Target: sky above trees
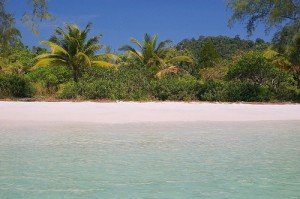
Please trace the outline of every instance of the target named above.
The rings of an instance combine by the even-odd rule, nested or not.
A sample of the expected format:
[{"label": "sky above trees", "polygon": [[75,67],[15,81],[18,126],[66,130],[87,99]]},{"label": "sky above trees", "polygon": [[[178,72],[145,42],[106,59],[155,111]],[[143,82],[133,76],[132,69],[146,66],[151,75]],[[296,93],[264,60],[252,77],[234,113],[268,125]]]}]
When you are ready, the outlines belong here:
[{"label": "sky above trees", "polygon": [[[247,38],[247,32],[244,25],[236,23],[232,29],[227,26],[228,20],[232,13],[227,7],[224,0],[175,0],[103,0],[51,0],[48,2],[49,10],[55,17],[54,21],[40,23],[39,29],[40,33],[38,36],[34,35],[29,28],[24,26],[20,19],[26,8],[30,11],[30,7],[26,5],[26,1],[14,0],[10,0],[8,4],[8,11],[15,13],[15,17],[17,22],[16,27],[21,30],[23,37],[23,42],[28,46],[39,45],[39,41],[48,39],[53,33],[55,26],[61,26],[64,22],[71,23],[75,23],[84,28],[88,22],[93,22],[93,29],[92,34],[103,34],[103,38],[100,42],[111,47],[116,50],[121,46],[128,43],[130,36],[141,40],[145,33],[158,34],[161,40],[171,39],[176,43],[186,38],[197,38],[201,35],[208,36],[213,36],[224,35],[233,37],[238,34],[242,38]],[[272,33],[265,35],[263,26],[259,26],[253,35],[250,39],[262,38],[268,41],[272,37]]]}]

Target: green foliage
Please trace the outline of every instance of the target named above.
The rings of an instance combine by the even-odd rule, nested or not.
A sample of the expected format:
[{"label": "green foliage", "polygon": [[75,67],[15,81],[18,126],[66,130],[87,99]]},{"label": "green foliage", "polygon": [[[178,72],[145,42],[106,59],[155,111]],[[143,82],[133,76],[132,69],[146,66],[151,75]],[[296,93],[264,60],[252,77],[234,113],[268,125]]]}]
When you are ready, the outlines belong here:
[{"label": "green foliage", "polygon": [[294,67],[296,69],[294,70],[298,72],[299,76],[300,74],[300,34],[296,34],[294,38],[292,43],[290,44],[288,48],[288,52],[287,53],[290,61]]},{"label": "green foliage", "polygon": [[54,95],[59,89],[61,84],[65,83],[71,80],[72,79],[72,75],[70,71],[67,67],[61,66],[56,66],[54,67],[41,67],[30,72],[30,73],[26,74],[26,78],[28,79],[35,84],[35,87],[37,91],[37,94],[41,96],[45,95],[49,95],[53,94]]},{"label": "green foliage", "polygon": [[[232,24],[237,21],[246,21],[247,25],[247,30],[249,34],[252,34],[258,22],[261,22],[265,24],[267,31],[274,27],[279,28],[273,39],[274,48],[279,54],[276,60],[280,64],[285,63],[284,57],[290,57],[287,61],[294,62],[292,68],[297,74],[298,87],[300,90],[300,73],[299,60],[295,60],[295,58],[298,59],[299,55],[297,48],[297,35],[299,34],[300,24],[300,0],[271,0],[267,1],[263,0],[250,1],[246,0],[227,0],[228,6],[233,10],[233,14],[229,22],[232,26]],[[287,54],[294,54],[291,56],[287,56]],[[297,53],[295,55],[293,51]]]},{"label": "green foliage", "polygon": [[[49,20],[54,18],[51,15],[48,11],[47,4],[47,0],[27,0],[26,2],[31,6],[31,10],[30,11],[26,10],[22,11],[23,15],[22,20],[23,23],[29,26],[30,27],[33,33],[38,34],[38,29],[39,25],[38,23],[44,20]],[[0,27],[4,27],[2,26],[13,28],[13,26],[15,22],[14,14],[10,13],[7,12],[5,8],[9,2],[8,0],[0,0]]]},{"label": "green foliage", "polygon": [[242,21],[242,22],[246,21],[247,29],[248,33],[252,34],[258,22],[263,22],[266,26],[266,31],[273,27],[280,27],[280,25],[289,26],[294,26],[299,28],[300,16],[300,0],[257,0],[253,1],[245,0],[227,0],[228,7],[234,12],[228,24],[231,25],[237,21]]},{"label": "green foliage", "polygon": [[158,100],[197,100],[197,95],[199,86],[202,83],[191,76],[174,77],[174,75],[169,75],[159,80],[155,80],[140,66],[132,66],[122,67],[117,71],[107,69],[95,68],[89,68],[86,72],[83,78],[85,80],[78,83],[67,83],[63,85],[59,95],[63,99],[92,99],[97,100],[101,99],[108,100],[138,100],[140,101],[157,99]]},{"label": "green foliage", "polygon": [[198,57],[199,55],[199,64],[200,68],[204,68],[213,67],[215,62],[221,58],[220,54],[219,53],[211,41],[206,41],[201,48]]},{"label": "green foliage", "polygon": [[298,84],[298,89],[300,89],[300,55],[299,57],[300,49],[300,39],[299,28],[298,28],[291,26],[286,26],[280,31],[276,33],[273,39],[273,44],[268,52],[273,52],[270,57],[273,62],[274,63],[280,67],[293,72],[295,73]]},{"label": "green foliage", "polygon": [[201,78],[205,80],[224,80],[227,74],[229,69],[233,63],[232,61],[222,59],[218,59],[220,60],[215,61],[213,67],[200,69],[199,73]]},{"label": "green foliage", "polygon": [[261,102],[265,101],[269,101],[272,99],[272,95],[273,95],[267,87],[254,84],[236,81],[232,81],[234,82],[230,82],[226,85],[227,89],[227,97],[226,101],[233,101],[231,102],[242,101],[249,102],[256,101]]},{"label": "green foliage", "polygon": [[214,37],[210,36],[206,37],[204,36],[200,36],[197,40],[195,39],[185,39],[178,43],[176,47],[177,50],[187,50],[191,52],[195,61],[195,62],[199,63],[202,56],[198,55],[205,43],[212,43],[215,48],[219,54],[220,54],[223,59],[231,59],[233,55],[234,55],[238,52],[244,52],[256,49],[263,50],[269,45],[263,41],[263,40],[259,42],[255,42],[250,40],[244,40],[240,39],[237,35],[235,38],[231,38],[226,36],[220,36]]},{"label": "green foliage", "polygon": [[285,26],[279,31],[274,34],[272,41],[273,46],[272,46],[274,50],[278,52],[279,54],[284,55],[287,51],[289,47],[294,41],[295,37],[298,33],[299,28],[292,26]]},{"label": "green foliage", "polygon": [[22,22],[30,27],[33,33],[37,34],[39,33],[38,30],[39,25],[38,22],[43,21],[49,20],[53,19],[52,15],[48,12],[47,1],[48,0],[29,0],[26,2],[32,6],[32,11],[23,13]]},{"label": "green foliage", "polygon": [[22,77],[14,75],[3,74],[1,75],[0,76],[0,98],[18,98],[31,97],[33,94],[33,90],[28,80],[27,80]]},{"label": "green foliage", "polygon": [[153,87],[153,94],[155,98],[155,99],[160,100],[167,101],[165,100],[182,101],[193,101],[197,100],[197,97],[200,86],[203,83],[190,76],[183,76],[185,77],[176,78],[170,77],[166,77],[157,81],[152,81]]},{"label": "green foliage", "polygon": [[5,52],[0,53],[0,71],[2,71],[6,73],[20,75],[24,74],[34,65],[34,61],[35,53],[32,52],[28,47],[24,47],[24,46],[21,42],[17,42],[17,43],[10,47],[6,48]]},{"label": "green foliage", "polygon": [[[99,43],[101,34],[88,39],[88,34],[92,28],[89,23],[84,30],[80,30],[75,24],[66,24],[65,29],[57,28],[50,40],[41,42],[51,48],[51,54],[45,48],[35,47],[32,51],[21,43],[21,34],[14,26],[15,20],[12,14],[6,11],[6,0],[0,0],[0,98],[39,97],[69,99],[100,100],[136,100],[140,101],[155,100],[165,100],[188,101],[196,100],[234,102],[241,101],[300,101],[300,91],[297,87],[297,81],[300,89],[300,65],[299,6],[300,0],[275,0],[265,1],[227,0],[229,7],[234,11],[230,23],[246,20],[249,35],[253,32],[258,21],[266,24],[266,29],[281,25],[274,37],[272,45],[259,38],[254,41],[241,39],[238,35],[232,38],[222,36],[214,37],[208,37],[200,36],[198,40],[192,39],[186,39],[179,43],[176,47],[172,47],[169,40],[158,42],[157,35],[151,36],[146,34],[142,43],[133,38],[129,41],[137,46],[138,50],[128,45],[121,47],[128,54],[116,56],[110,53],[112,49],[106,48],[106,54],[97,54],[105,46]],[[29,0],[28,3],[32,5],[32,11],[24,13],[23,22],[29,25],[34,32],[38,31],[37,19],[48,20],[52,16],[48,13],[46,0]],[[37,68],[31,67],[35,64]]]},{"label": "green foliage", "polygon": [[59,94],[60,98],[67,99],[73,98],[80,99],[95,99],[118,100],[151,100],[151,89],[150,80],[152,79],[142,67],[138,65],[127,65],[129,66],[121,67],[118,71],[115,70],[95,67],[87,68],[82,78],[82,81],[77,84],[73,83],[69,83],[65,84]]},{"label": "green foliage", "polygon": [[192,58],[188,56],[176,56],[176,49],[171,47],[170,48],[171,41],[169,40],[164,41],[157,43],[158,38],[155,34],[152,38],[149,34],[145,34],[144,39],[141,44],[140,42],[133,38],[129,42],[136,44],[140,50],[139,51],[129,45],[125,45],[120,48],[121,51],[127,52],[128,56],[132,57],[142,64],[142,65],[146,66],[148,70],[153,72],[157,78],[161,78],[163,74],[172,73],[182,73],[187,72],[182,69],[176,66],[175,65],[181,62],[192,63]]},{"label": "green foliage", "polygon": [[77,83],[73,82],[70,82],[64,85],[63,86],[63,90],[59,95],[60,98],[65,99],[93,99],[91,100],[100,99],[114,99],[113,85],[112,82],[108,81],[98,80],[99,81],[89,82],[81,82]]},{"label": "green foliage", "polygon": [[116,65],[112,62],[119,58],[115,55],[111,54],[96,54],[99,50],[103,48],[103,45],[99,44],[99,41],[102,35],[97,35],[93,37],[88,39],[88,35],[91,30],[92,23],[88,23],[88,24],[84,30],[80,30],[78,26],[74,24],[65,24],[66,31],[59,27],[55,31],[57,35],[52,36],[49,41],[42,41],[41,43],[49,46],[52,52],[42,54],[36,57],[37,61],[35,67],[46,66],[57,66],[57,65],[69,67],[69,69],[73,71],[73,77],[75,82],[78,82],[82,70],[86,67],[96,66],[103,67],[116,67]]},{"label": "green foliage", "polygon": [[227,100],[226,95],[225,83],[224,83],[220,81],[208,80],[200,88],[199,92],[198,99],[202,101],[225,101]]},{"label": "green foliage", "polygon": [[210,80],[205,83],[201,89],[199,99],[200,97],[200,100],[208,101],[212,101],[235,102],[239,102],[241,101],[246,102],[250,102],[254,101],[258,102],[265,101],[270,101],[272,98],[273,93],[268,90],[268,88],[259,85],[255,85],[238,81],[232,81],[228,82],[216,81]]},{"label": "green foliage", "polygon": [[241,56],[239,60],[229,70],[227,76],[228,80],[237,80],[248,83],[258,85],[267,85],[271,87],[277,87],[284,82],[289,80],[289,76],[286,72],[276,67],[271,63],[263,56],[261,52],[250,52]]}]

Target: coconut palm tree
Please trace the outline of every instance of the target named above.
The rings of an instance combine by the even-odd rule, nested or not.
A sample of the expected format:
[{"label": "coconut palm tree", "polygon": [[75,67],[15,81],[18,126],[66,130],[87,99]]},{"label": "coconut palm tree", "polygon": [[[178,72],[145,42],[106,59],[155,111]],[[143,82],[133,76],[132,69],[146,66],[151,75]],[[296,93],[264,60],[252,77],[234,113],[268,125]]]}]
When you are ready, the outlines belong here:
[{"label": "coconut palm tree", "polygon": [[102,49],[104,46],[98,43],[102,35],[97,35],[88,39],[88,34],[91,29],[91,23],[89,23],[84,30],[80,30],[78,26],[74,24],[65,24],[66,31],[59,27],[58,26],[55,30],[56,35],[52,36],[49,41],[41,41],[41,43],[50,47],[52,53],[47,53],[40,55],[36,57],[37,62],[34,68],[41,66],[52,66],[57,65],[66,66],[70,68],[73,72],[73,78],[75,82],[79,82],[78,81],[82,68],[87,67],[95,66],[116,68],[115,61],[119,58],[113,54],[96,54],[98,50]]},{"label": "coconut palm tree", "polygon": [[131,37],[130,42],[138,46],[139,50],[137,50],[133,47],[129,45],[122,46],[119,50],[127,52],[129,56],[131,56],[138,60],[142,64],[151,68],[154,69],[157,78],[160,78],[163,74],[173,72],[171,73],[175,73],[186,72],[186,71],[174,65],[180,62],[187,62],[192,63],[192,58],[188,56],[174,56],[175,49],[170,46],[171,42],[170,40],[166,40],[158,43],[157,40],[158,39],[156,33],[152,38],[149,34],[145,34],[144,39],[141,43],[137,40]]}]

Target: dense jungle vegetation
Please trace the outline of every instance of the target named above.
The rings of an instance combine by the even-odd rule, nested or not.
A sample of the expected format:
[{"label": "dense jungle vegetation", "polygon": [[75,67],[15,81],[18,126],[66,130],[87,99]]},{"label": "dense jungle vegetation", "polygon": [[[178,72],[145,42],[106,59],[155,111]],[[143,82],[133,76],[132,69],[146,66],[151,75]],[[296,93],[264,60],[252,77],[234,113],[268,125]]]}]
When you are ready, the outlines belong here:
[{"label": "dense jungle vegetation", "polygon": [[[282,23],[284,15],[288,17],[290,21],[280,28],[270,43],[261,39],[251,40],[243,40],[238,35],[233,38],[225,36],[198,36],[200,38],[184,39],[175,46],[170,40],[160,41],[157,35],[145,34],[142,42],[131,37],[129,45],[124,45],[114,53],[107,47],[101,43],[101,35],[89,35],[92,26],[90,22],[86,27],[81,28],[74,24],[65,24],[65,27],[59,27],[54,30],[54,34],[46,41],[41,41],[41,46],[30,48],[22,43],[21,34],[14,26],[14,16],[6,12],[4,0],[0,0],[0,99],[29,98],[51,100],[61,99],[82,100],[135,100],[139,101],[162,100],[191,101],[211,101],[234,102],[238,101],[253,102],[272,102],[285,101],[300,102],[300,45],[299,22],[299,9],[275,3],[279,1],[270,1],[273,6],[269,8],[263,1],[250,2],[242,0],[228,0],[228,5],[234,12],[230,22],[241,20],[247,21],[247,29],[250,35],[254,30],[257,16],[262,16],[261,20],[265,20],[268,27],[275,26]],[[49,19],[51,15],[47,12],[45,1],[38,1],[31,18]],[[35,21],[27,21],[34,31],[38,30]],[[298,1],[288,1],[300,7]],[[263,10],[264,15],[255,15],[262,12]],[[253,13],[253,7],[258,9]]]}]

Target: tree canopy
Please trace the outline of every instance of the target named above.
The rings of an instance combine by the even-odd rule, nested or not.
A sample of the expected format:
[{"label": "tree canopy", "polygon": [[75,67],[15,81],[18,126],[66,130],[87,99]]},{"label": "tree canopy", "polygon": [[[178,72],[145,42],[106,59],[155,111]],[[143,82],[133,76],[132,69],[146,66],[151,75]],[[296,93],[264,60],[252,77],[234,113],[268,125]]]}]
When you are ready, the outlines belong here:
[{"label": "tree canopy", "polygon": [[[22,19],[21,19],[24,24],[26,24],[36,35],[38,32],[38,26],[39,28],[38,22],[42,20],[48,20],[52,18],[52,15],[48,12],[47,1],[48,0],[27,0],[26,2],[30,5],[32,9],[30,11],[26,10],[24,10]],[[14,25],[15,21],[14,14],[9,12],[5,9],[8,2],[8,0],[0,0],[0,23],[1,27],[0,28],[5,27],[10,27],[10,28]]]},{"label": "tree canopy", "polygon": [[110,54],[96,54],[98,50],[102,49],[104,46],[98,42],[102,35],[97,35],[88,39],[88,34],[91,29],[91,23],[89,23],[84,30],[80,30],[78,26],[74,24],[65,24],[65,30],[59,27],[55,29],[56,34],[51,37],[49,41],[43,41],[40,43],[50,47],[52,53],[45,53],[40,55],[36,58],[38,62],[36,63],[35,67],[44,66],[65,66],[70,68],[73,72],[74,81],[77,82],[81,72],[82,68],[87,67],[95,66],[106,67],[115,67],[115,64],[106,60],[111,59],[117,59],[117,56]]},{"label": "tree canopy", "polygon": [[229,25],[231,26],[238,21],[245,22],[246,24],[248,34],[251,35],[255,29],[257,23],[262,22],[265,26],[267,32],[272,28],[276,27],[289,26],[296,26],[299,30],[300,24],[300,0],[257,0],[253,1],[245,0],[226,0],[229,8],[233,11],[233,15],[231,17],[229,21]]},{"label": "tree canopy", "polygon": [[168,73],[174,73],[185,72],[184,70],[174,65],[179,62],[186,62],[190,63],[193,62],[191,57],[187,56],[177,56],[172,52],[176,49],[170,46],[171,41],[169,40],[162,41],[158,43],[157,41],[158,37],[157,35],[151,36],[149,34],[145,34],[144,39],[141,43],[134,38],[130,39],[130,42],[136,44],[140,50],[140,52],[133,47],[129,45],[125,45],[120,48],[120,50],[127,52],[129,56],[136,58],[139,62],[147,66],[151,69],[155,71],[156,77],[160,78],[163,74]]}]

